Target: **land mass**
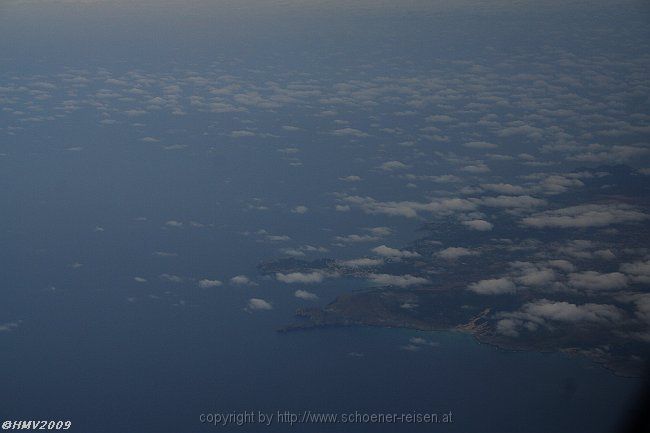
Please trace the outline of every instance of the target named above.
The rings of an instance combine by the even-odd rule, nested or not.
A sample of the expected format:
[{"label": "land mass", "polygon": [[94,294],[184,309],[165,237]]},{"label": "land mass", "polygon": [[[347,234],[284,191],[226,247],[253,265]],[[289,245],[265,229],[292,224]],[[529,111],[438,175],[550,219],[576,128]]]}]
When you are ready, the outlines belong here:
[{"label": "land mass", "polygon": [[584,356],[623,377],[641,377],[646,366],[644,360],[648,355],[646,346],[640,343],[623,345],[615,333],[608,335],[598,327],[588,324],[569,326],[558,326],[553,329],[528,334],[525,338],[510,338],[497,332],[496,320],[492,314],[513,301],[505,299],[493,299],[488,307],[483,299],[480,307],[475,307],[471,296],[454,289],[444,290],[429,289],[397,290],[381,288],[339,296],[323,308],[301,308],[296,311],[297,322],[283,327],[277,331],[284,333],[308,330],[316,328],[350,326],[365,326],[412,329],[426,331],[457,331],[471,334],[478,342],[495,346],[505,350],[550,352],[559,351],[571,355]]},{"label": "land mass", "polygon": [[[402,251],[384,246],[384,257],[348,261],[329,258],[313,260],[283,258],[261,263],[258,267],[261,273],[272,277],[281,274],[320,274],[322,280],[333,278],[370,281],[377,286],[342,294],[324,307],[298,309],[296,322],[279,330],[287,332],[334,326],[371,326],[407,328],[427,331],[452,330],[469,333],[479,342],[510,350],[555,351],[587,357],[621,376],[638,377],[645,373],[650,355],[650,293],[646,268],[650,266],[648,246],[650,231],[644,219],[624,224],[586,226],[578,229],[534,228],[524,225],[518,212],[501,212],[498,217],[500,223],[485,231],[468,230],[458,218],[437,218],[426,222],[421,228],[422,236]],[[587,205],[604,215],[611,210],[629,210],[628,203],[636,203],[635,212],[650,214],[650,176],[640,177],[636,171],[626,166],[603,166],[591,170],[582,169],[573,174],[581,179],[581,195],[568,193],[552,195],[555,207],[572,212]]]}]

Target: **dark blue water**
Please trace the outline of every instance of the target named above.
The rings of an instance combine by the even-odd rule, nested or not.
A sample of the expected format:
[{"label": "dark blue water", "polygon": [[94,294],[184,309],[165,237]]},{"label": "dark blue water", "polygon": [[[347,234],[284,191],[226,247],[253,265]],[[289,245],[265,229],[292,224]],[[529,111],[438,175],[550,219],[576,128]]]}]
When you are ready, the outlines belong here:
[{"label": "dark blue water", "polygon": [[[618,422],[639,382],[622,378],[585,361],[554,354],[512,353],[477,344],[470,336],[451,333],[424,334],[405,330],[346,328],[280,334],[274,330],[292,321],[295,308],[310,304],[292,297],[295,288],[258,276],[254,267],[259,261],[278,256],[278,244],[259,241],[259,236],[242,232],[261,229],[325,245],[333,234],[320,228],[329,227],[344,235],[379,222],[365,216],[344,216],[331,210],[318,210],[318,202],[310,194],[310,185],[289,184],[289,173],[261,171],[254,160],[264,158],[262,148],[251,159],[247,150],[235,149],[207,158],[153,151],[85,149],[79,153],[38,148],[41,154],[19,154],[4,164],[4,184],[14,203],[4,215],[2,318],[22,321],[16,330],[0,334],[3,348],[0,364],[3,380],[2,415],[11,419],[71,419],[76,431],[287,431],[287,425],[225,429],[200,424],[200,414],[245,411],[391,412],[454,413],[455,424],[435,426],[443,431],[555,432],[608,431]],[[278,188],[258,188],[267,203],[307,203],[322,219],[307,219],[284,210],[254,211],[234,206],[250,196],[223,180],[243,181],[246,176],[266,178]],[[324,284],[304,288],[320,295],[321,304],[362,285],[362,281],[328,280]],[[270,311],[243,311],[250,297],[268,299],[276,307]],[[414,335],[440,344],[414,352],[403,350]],[[345,431],[395,431],[394,425],[345,425]],[[257,281],[257,287],[230,286],[228,278],[243,273]],[[416,236],[414,223],[388,240],[398,244]],[[341,425],[293,426],[294,431],[341,431]],[[196,279],[221,279],[225,285],[208,289],[197,288]],[[158,277],[166,272],[184,279],[177,284]],[[431,431],[431,425],[408,425],[408,431]],[[185,221],[183,229],[165,226],[169,219]],[[251,164],[243,174],[232,168],[245,160]],[[214,226],[189,228],[189,219]],[[155,251],[172,252],[174,257],[154,256]],[[135,275],[148,279],[146,283],[134,282]]]},{"label": "dark blue water", "polygon": [[[4,340],[14,349],[3,357],[6,396],[3,413],[15,418],[64,418],[73,420],[76,431],[286,431],[288,426],[277,424],[265,429],[249,425],[231,429],[203,426],[199,420],[200,414],[250,410],[267,412],[307,410],[342,413],[360,412],[453,413],[455,424],[434,427],[451,431],[577,431],[610,431],[629,402],[619,397],[632,394],[636,381],[616,377],[602,369],[556,355],[529,353],[508,353],[478,344],[466,336],[442,332],[423,336],[440,344],[414,353],[400,349],[415,332],[371,329],[340,329],[281,335],[270,330],[278,321],[255,315],[237,319],[216,308],[212,310],[187,307],[188,312],[161,306],[149,306],[145,316],[137,306],[105,306],[104,312],[75,320],[55,320],[28,326]],[[345,425],[345,431],[395,431],[395,426]],[[297,431],[341,431],[341,425],[304,425],[292,427]],[[431,431],[431,425],[410,425],[402,431]],[[24,358],[24,354],[37,352],[38,356]]]}]

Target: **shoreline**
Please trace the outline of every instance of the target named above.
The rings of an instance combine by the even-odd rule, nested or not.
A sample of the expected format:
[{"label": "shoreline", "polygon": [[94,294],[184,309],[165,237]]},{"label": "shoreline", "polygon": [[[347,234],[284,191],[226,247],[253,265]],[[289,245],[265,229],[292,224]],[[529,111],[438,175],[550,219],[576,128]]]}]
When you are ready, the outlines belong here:
[{"label": "shoreline", "polygon": [[520,347],[511,347],[483,339],[481,339],[481,333],[471,329],[463,329],[463,325],[451,328],[389,325],[384,325],[376,323],[351,323],[330,323],[320,324],[314,323],[296,324],[292,324],[276,329],[276,332],[282,334],[320,329],[353,328],[370,328],[406,330],[425,332],[440,332],[470,336],[473,342],[480,345],[490,346],[504,352],[519,353],[530,352],[544,354],[557,354],[572,359],[577,359],[581,358],[603,369],[620,378],[634,380],[642,380],[644,376],[643,372],[635,373],[626,371],[610,366],[606,360],[597,359],[580,352],[578,348],[562,348],[554,350],[550,349],[540,349]]}]

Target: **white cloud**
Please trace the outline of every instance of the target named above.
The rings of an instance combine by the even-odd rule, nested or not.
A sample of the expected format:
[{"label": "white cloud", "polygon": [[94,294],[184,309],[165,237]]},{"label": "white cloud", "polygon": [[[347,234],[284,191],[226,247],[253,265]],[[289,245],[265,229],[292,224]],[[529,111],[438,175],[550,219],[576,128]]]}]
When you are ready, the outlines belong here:
[{"label": "white cloud", "polygon": [[380,167],[382,170],[391,171],[403,169],[407,168],[408,166],[401,162],[399,161],[394,160],[383,163]]},{"label": "white cloud", "polygon": [[566,260],[558,259],[556,260],[550,260],[549,259],[548,264],[553,267],[561,270],[565,272],[572,272],[575,270],[575,266],[570,262]]},{"label": "white cloud", "polygon": [[520,284],[527,286],[545,286],[554,282],[557,278],[557,274],[553,269],[541,266],[528,262],[514,262],[512,265],[515,271],[515,280]]},{"label": "white cloud", "polygon": [[335,239],[337,242],[348,243],[352,243],[373,242],[377,241],[381,238],[379,236],[369,235],[364,235],[353,234],[345,236],[336,236]]},{"label": "white cloud", "polygon": [[607,273],[602,273],[595,271],[586,271],[582,272],[574,273],[569,274],[569,284],[574,287],[579,289],[602,290],[620,289],[626,287],[628,283],[628,279],[627,276],[619,272]]},{"label": "white cloud", "polygon": [[179,276],[171,274],[165,273],[164,273],[159,276],[162,279],[170,282],[179,283],[183,282],[183,278]]},{"label": "white cloud", "polygon": [[373,227],[367,228],[365,229],[374,235],[383,237],[389,235],[393,232],[392,231],[389,227],[378,226],[380,227]]},{"label": "white cloud", "polygon": [[622,320],[625,315],[624,311],[612,305],[589,303],[579,305],[562,301],[558,302],[543,299],[525,304],[519,311],[501,313],[497,316],[504,317],[497,322],[497,332],[510,337],[518,337],[522,328],[533,332],[541,326],[549,326],[548,322],[558,322],[569,323],[588,322],[606,325]]},{"label": "white cloud", "polygon": [[297,257],[304,257],[306,254],[302,251],[298,249],[292,248],[284,248],[280,250],[283,254],[290,256]]},{"label": "white cloud", "polygon": [[432,341],[426,339],[421,337],[412,337],[409,339],[409,343],[414,345],[425,346],[435,347],[439,346],[439,343]]},{"label": "white cloud", "polygon": [[490,169],[486,164],[482,163],[478,163],[476,164],[464,166],[461,170],[469,173],[476,174],[486,173],[490,171]]},{"label": "white cloud", "polygon": [[621,264],[620,269],[624,273],[629,275],[632,281],[640,283],[650,283],[650,260],[644,261],[646,262],[640,261],[632,263],[627,263]]},{"label": "white cloud", "polygon": [[594,250],[594,255],[598,258],[602,259],[603,260],[612,260],[616,259],[616,255],[609,249],[603,249],[595,251]]},{"label": "white cloud", "polygon": [[635,315],[642,321],[650,325],[650,293],[634,293],[623,296],[623,301],[628,302],[633,302],[636,307]]},{"label": "white cloud", "polygon": [[572,178],[566,176],[558,175],[551,175],[546,178],[540,182],[540,187],[548,194],[557,194],[565,192],[569,190],[569,188],[581,187],[584,186],[584,183],[578,179]]},{"label": "white cloud", "polygon": [[198,282],[198,286],[201,288],[211,288],[220,286],[224,283],[218,280],[202,279]]},{"label": "white cloud", "polygon": [[257,284],[250,280],[247,276],[243,275],[238,275],[230,279],[230,283],[234,285],[255,285]]},{"label": "white cloud", "polygon": [[371,214],[382,214],[392,216],[401,216],[409,218],[414,218],[418,217],[418,212],[425,212],[438,215],[445,215],[457,212],[464,212],[476,210],[477,204],[469,200],[457,198],[439,199],[426,203],[406,201],[400,202],[380,202],[370,197],[350,196],[344,196],[342,199],[345,203],[359,207],[365,212]]},{"label": "white cloud", "polygon": [[643,221],[650,217],[633,206],[622,204],[615,204],[607,205],[593,204],[575,206],[541,212],[523,219],[522,224],[537,228],[551,227],[566,228],[602,227],[607,225]]},{"label": "white cloud", "polygon": [[251,298],[248,303],[248,309],[251,310],[269,310],[273,309],[273,308],[272,304],[267,301],[263,299],[257,298]]},{"label": "white cloud", "polygon": [[514,195],[526,193],[526,189],[520,186],[506,183],[488,183],[480,185],[483,189],[501,194],[510,195]]},{"label": "white cloud", "polygon": [[520,335],[518,329],[520,322],[512,319],[502,319],[497,322],[496,332],[500,334],[510,337],[517,337]]},{"label": "white cloud", "polygon": [[568,159],[573,161],[595,163],[623,163],[646,156],[650,151],[650,149],[644,147],[629,145],[615,145],[608,148],[600,147],[603,151],[592,152],[592,151],[580,153],[570,156]]},{"label": "white cloud", "polygon": [[292,210],[293,213],[302,214],[306,213],[308,210],[309,209],[305,206],[303,205],[299,205],[295,207]]},{"label": "white cloud", "polygon": [[403,350],[412,352],[416,352],[422,349],[421,348],[421,347],[414,344],[406,344],[408,345],[404,345],[400,346],[400,349]]},{"label": "white cloud", "polygon": [[497,135],[504,137],[509,137],[522,135],[532,139],[538,139],[542,138],[542,129],[525,124],[522,122],[512,122],[513,126],[506,127],[497,132]]},{"label": "white cloud", "polygon": [[525,304],[522,309],[526,313],[543,319],[567,322],[590,321],[595,322],[619,320],[623,315],[620,309],[611,305],[590,303],[579,305],[566,302],[554,302],[543,299],[531,303]]},{"label": "white cloud", "polygon": [[177,253],[161,251],[156,251],[152,254],[155,256],[162,257],[177,257],[178,255]]},{"label": "white cloud", "polygon": [[416,252],[409,251],[405,250],[401,250],[389,247],[382,245],[372,249],[371,251],[378,255],[385,257],[396,258],[408,258],[419,257],[420,255]]},{"label": "white cloud", "polygon": [[436,253],[438,257],[449,260],[454,260],[466,256],[471,256],[479,254],[478,252],[473,250],[462,247],[449,247]]},{"label": "white cloud", "polygon": [[0,332],[10,332],[14,330],[19,327],[20,322],[16,321],[12,322],[11,322],[0,324]]},{"label": "white cloud", "polygon": [[362,137],[366,137],[370,136],[366,133],[360,130],[354,128],[346,127],[347,128],[338,129],[333,131],[332,133],[333,135],[342,136],[349,136],[361,138]]},{"label": "white cloud", "polygon": [[547,201],[527,195],[517,196],[511,196],[501,195],[496,197],[484,197],[480,200],[481,204],[489,207],[523,209],[528,209],[540,206],[546,205]]},{"label": "white cloud", "polygon": [[291,284],[295,283],[306,284],[319,283],[323,281],[324,277],[322,273],[318,272],[304,273],[298,272],[288,273],[289,274],[279,273],[275,274],[277,280],[286,283]]},{"label": "white cloud", "polygon": [[489,231],[493,229],[493,224],[487,221],[480,219],[477,219],[473,220],[464,221],[461,223],[471,229],[479,231]]},{"label": "white cloud", "polygon": [[416,176],[416,178],[421,178],[421,180],[430,180],[437,183],[454,183],[461,182],[461,178],[457,176],[449,174],[445,174],[447,175],[427,176],[419,176],[421,177]]},{"label": "white cloud", "polygon": [[357,258],[359,259],[354,259],[342,261],[339,263],[343,266],[351,268],[358,268],[378,266],[384,263],[383,259],[361,258]]},{"label": "white cloud", "polygon": [[401,287],[406,287],[414,285],[420,285],[425,284],[430,282],[427,279],[410,275],[411,274],[401,275],[379,274],[369,274],[368,277],[370,281],[376,284],[383,285],[387,285]]},{"label": "white cloud", "polygon": [[294,296],[301,299],[306,300],[314,301],[319,299],[317,295],[311,292],[310,292],[303,290],[297,290],[294,292]]},{"label": "white cloud", "polygon": [[278,235],[266,234],[265,237],[268,241],[275,242],[285,242],[291,240],[290,236],[284,235]]},{"label": "white cloud", "polygon": [[596,241],[577,239],[569,241],[565,244],[558,247],[556,252],[580,259],[592,259],[597,258],[600,256],[595,253],[603,250],[598,250],[599,245]]},{"label": "white cloud", "polygon": [[514,293],[516,289],[515,285],[510,279],[506,278],[500,278],[496,279],[487,279],[472,283],[468,287],[468,289],[476,293],[486,295],[492,295],[510,293]]}]

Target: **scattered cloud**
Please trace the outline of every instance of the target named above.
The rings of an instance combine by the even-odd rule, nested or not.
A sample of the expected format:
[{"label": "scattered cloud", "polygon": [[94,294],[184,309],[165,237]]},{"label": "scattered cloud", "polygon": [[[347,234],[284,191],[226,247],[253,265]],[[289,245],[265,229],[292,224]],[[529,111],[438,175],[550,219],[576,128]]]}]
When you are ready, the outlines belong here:
[{"label": "scattered cloud", "polygon": [[198,286],[201,288],[212,288],[220,286],[224,283],[218,280],[202,279],[198,281]]},{"label": "scattered cloud", "polygon": [[400,161],[392,160],[393,161],[384,162],[379,168],[386,171],[390,171],[401,170],[407,168],[408,166]]},{"label": "scattered cloud", "polygon": [[526,188],[516,185],[505,183],[486,183],[480,185],[482,189],[489,191],[507,195],[517,195],[526,193]]},{"label": "scattered cloud", "polygon": [[472,283],[468,287],[468,289],[476,293],[484,295],[494,295],[512,293],[516,292],[516,286],[509,278],[498,278],[496,279],[487,279]]},{"label": "scattered cloud", "polygon": [[409,251],[405,250],[401,250],[389,247],[385,245],[381,245],[372,249],[371,251],[376,254],[383,257],[394,258],[409,258],[418,257],[421,255],[416,252]]},{"label": "scattered cloud", "polygon": [[310,292],[303,290],[296,290],[293,295],[297,298],[305,300],[314,301],[319,299],[317,295],[311,292]]},{"label": "scattered cloud", "polygon": [[480,253],[477,251],[462,247],[449,247],[437,252],[435,256],[448,260],[455,260],[462,257],[478,255]]},{"label": "scattered cloud", "polygon": [[380,285],[394,286],[399,287],[407,287],[415,285],[421,285],[429,283],[429,280],[421,277],[417,277],[409,274],[403,275],[377,274],[369,274],[368,278],[372,283]]},{"label": "scattered cloud", "polygon": [[0,324],[0,332],[9,332],[13,331],[19,327],[20,323],[20,321],[12,321],[14,322],[9,322]]},{"label": "scattered cloud", "polygon": [[183,223],[175,220],[170,220],[165,222],[165,225],[169,227],[181,228],[185,225]]},{"label": "scattered cloud", "polygon": [[463,221],[462,224],[473,230],[482,231],[489,231],[493,229],[493,224],[487,221],[480,219],[474,219],[476,220],[471,220]]},{"label": "scattered cloud", "polygon": [[365,258],[358,258],[356,259],[345,260],[340,262],[339,263],[343,266],[351,268],[358,268],[371,267],[378,266],[384,263],[383,259]]},{"label": "scattered cloud", "polygon": [[175,283],[179,283],[183,282],[183,278],[179,276],[171,274],[165,273],[164,273],[159,276],[163,280]]},{"label": "scattered cloud", "polygon": [[528,262],[514,262],[510,265],[513,269],[515,277],[514,278],[517,283],[526,286],[533,286],[540,287],[547,286],[556,281],[557,277],[556,271],[552,268],[541,265]]},{"label": "scattered cloud", "polygon": [[616,306],[605,304],[588,303],[579,305],[563,301],[552,301],[544,299],[524,304],[519,311],[498,314],[502,318],[497,324],[497,332],[510,337],[518,337],[522,329],[535,332],[540,326],[549,326],[549,322],[559,322],[570,323],[587,322],[607,324],[619,321],[625,316],[624,312]]},{"label": "scattered cloud", "polygon": [[263,299],[259,298],[251,298],[248,303],[247,306],[248,309],[253,311],[258,310],[272,310],[273,308],[272,304],[269,302]]},{"label": "scattered cloud", "polygon": [[650,284],[650,259],[645,261],[639,261],[632,263],[623,263],[620,267],[620,271],[628,275],[633,282],[638,283]]},{"label": "scattered cloud", "polygon": [[530,209],[546,205],[547,204],[546,200],[540,199],[527,195],[517,196],[501,195],[494,197],[484,197],[479,201],[484,206],[500,208],[523,209]]},{"label": "scattered cloud", "polygon": [[239,275],[235,276],[230,279],[230,284],[235,285],[241,285],[239,286],[249,285],[247,286],[258,285],[250,279],[250,278],[245,275]]},{"label": "scattered cloud", "polygon": [[595,290],[612,290],[625,288],[628,284],[628,279],[626,275],[620,272],[602,273],[595,271],[583,271],[569,274],[569,284],[573,287],[580,289]]},{"label": "scattered cloud", "polygon": [[333,135],[342,136],[349,136],[357,138],[367,137],[370,135],[358,129],[347,127],[346,128],[338,129],[333,131],[332,133]]},{"label": "scattered cloud", "polygon": [[308,212],[308,208],[306,206],[302,205],[298,205],[291,210],[292,213],[300,214],[304,214]]},{"label": "scattered cloud", "polygon": [[470,200],[458,198],[437,199],[427,203],[407,201],[397,202],[384,202],[378,201],[370,197],[350,196],[344,196],[342,199],[346,204],[358,207],[368,214],[382,214],[390,216],[400,216],[410,218],[417,218],[419,212],[423,212],[438,215],[447,215],[456,212],[465,212],[475,210],[478,205]]},{"label": "scattered cloud", "polygon": [[152,253],[154,256],[161,257],[177,257],[178,255],[177,253],[161,251],[154,251],[156,252]]},{"label": "scattered cloud", "polygon": [[308,284],[319,283],[323,281],[325,277],[322,273],[318,272],[309,272],[311,273],[294,272],[285,274],[279,272],[275,274],[277,280],[288,284],[292,284],[296,283],[303,284]]},{"label": "scattered cloud", "polygon": [[523,219],[522,223],[527,226],[538,228],[554,227],[561,228],[576,228],[599,227],[615,224],[638,222],[648,219],[649,215],[632,206],[623,204],[612,204],[608,205],[594,204],[588,205],[581,205],[546,211],[532,215]]}]

